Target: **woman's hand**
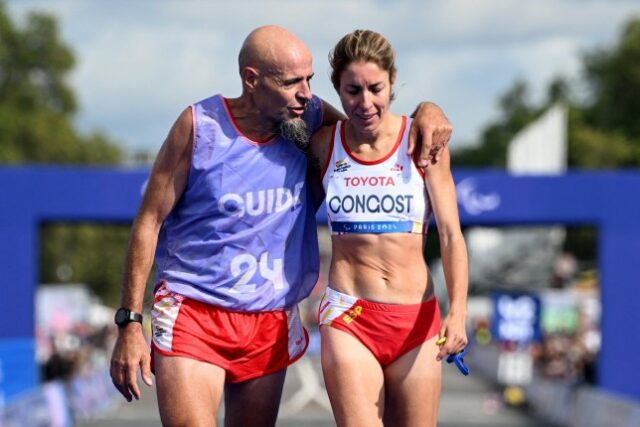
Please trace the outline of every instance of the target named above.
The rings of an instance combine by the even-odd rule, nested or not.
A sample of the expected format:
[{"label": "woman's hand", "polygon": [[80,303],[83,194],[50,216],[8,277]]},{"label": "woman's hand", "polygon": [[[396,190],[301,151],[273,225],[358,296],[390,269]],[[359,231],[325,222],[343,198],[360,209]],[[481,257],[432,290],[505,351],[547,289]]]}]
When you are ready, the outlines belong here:
[{"label": "woman's hand", "polygon": [[[439,361],[446,357],[447,354],[454,354],[462,351],[468,342],[465,325],[466,323],[466,316],[452,312],[449,312],[442,322],[439,334],[439,339],[436,343],[440,342],[440,351],[438,352],[437,359]],[[442,338],[446,338],[446,340],[442,344]]]}]

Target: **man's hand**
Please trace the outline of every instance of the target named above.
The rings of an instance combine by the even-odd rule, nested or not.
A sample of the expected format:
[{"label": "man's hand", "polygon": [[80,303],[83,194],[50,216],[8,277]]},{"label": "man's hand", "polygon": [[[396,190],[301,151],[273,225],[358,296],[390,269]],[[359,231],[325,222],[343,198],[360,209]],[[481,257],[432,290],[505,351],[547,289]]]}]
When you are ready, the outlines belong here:
[{"label": "man's hand", "polygon": [[407,153],[412,156],[418,144],[420,147],[420,154],[417,160],[418,166],[423,168],[437,163],[444,149],[447,145],[451,136],[453,129],[452,125],[439,107],[432,103],[424,102],[419,104],[415,111],[411,116],[414,120],[411,127],[409,135],[409,145]]},{"label": "man's hand", "polygon": [[110,374],[114,385],[127,401],[131,402],[133,396],[139,401],[141,394],[137,382],[137,369],[140,368],[143,381],[149,386],[152,385],[149,348],[145,339],[142,333],[142,329],[140,324],[133,322],[119,329],[117,340],[115,344],[111,359]]}]

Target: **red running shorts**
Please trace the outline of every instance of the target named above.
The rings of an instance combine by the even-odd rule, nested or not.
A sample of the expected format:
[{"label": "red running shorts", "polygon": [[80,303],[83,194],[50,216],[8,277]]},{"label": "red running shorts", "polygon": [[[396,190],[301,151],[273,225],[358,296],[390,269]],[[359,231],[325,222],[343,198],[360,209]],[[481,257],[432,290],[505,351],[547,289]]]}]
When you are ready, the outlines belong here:
[{"label": "red running shorts", "polygon": [[422,303],[406,305],[377,303],[356,298],[336,291],[327,287],[320,303],[318,322],[320,326],[329,326],[343,331],[353,336],[369,349],[383,367],[388,365],[407,352],[438,334],[441,321],[440,311],[435,297]]},{"label": "red running shorts", "polygon": [[290,309],[264,312],[242,312],[232,311],[213,305],[190,299],[167,290],[165,285],[161,284],[156,291],[151,315],[152,323],[152,357],[154,352],[167,356],[179,356],[201,361],[219,366],[226,371],[226,381],[233,383],[240,382],[274,373],[290,365],[303,355],[308,345],[308,335],[301,323],[297,306]]}]

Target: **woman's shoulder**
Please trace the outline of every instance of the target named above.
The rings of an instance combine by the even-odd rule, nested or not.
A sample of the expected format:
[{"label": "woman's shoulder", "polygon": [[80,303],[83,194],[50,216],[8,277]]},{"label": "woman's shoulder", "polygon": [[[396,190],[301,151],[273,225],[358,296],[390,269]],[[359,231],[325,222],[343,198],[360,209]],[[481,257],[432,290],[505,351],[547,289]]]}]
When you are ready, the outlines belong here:
[{"label": "woman's shoulder", "polygon": [[338,124],[335,124],[322,126],[312,136],[310,144],[310,152],[318,161],[319,165],[324,168],[333,146],[333,140],[334,130]]},{"label": "woman's shoulder", "polygon": [[337,123],[330,125],[325,125],[321,127],[312,135],[311,142],[311,148],[313,152],[315,146],[317,148],[324,147],[328,147],[334,134],[334,130],[337,125]]},{"label": "woman's shoulder", "polygon": [[325,139],[330,138],[333,132],[333,129],[341,122],[337,122],[337,123],[326,125],[321,126],[312,136],[312,140],[316,139],[320,139],[324,138]]}]

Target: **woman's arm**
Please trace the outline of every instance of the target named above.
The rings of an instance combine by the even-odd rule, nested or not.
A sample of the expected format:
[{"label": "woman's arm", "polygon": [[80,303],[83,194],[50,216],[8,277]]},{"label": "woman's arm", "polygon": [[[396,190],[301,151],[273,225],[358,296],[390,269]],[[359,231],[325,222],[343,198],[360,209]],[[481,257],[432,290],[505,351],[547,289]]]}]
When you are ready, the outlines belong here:
[{"label": "woman's arm", "polygon": [[455,187],[450,168],[450,155],[449,150],[446,146],[439,162],[425,169],[425,184],[428,190],[439,234],[441,255],[449,300],[449,310],[441,326],[440,337],[448,338],[438,354],[439,361],[448,353],[453,354],[462,350],[467,343],[467,339],[465,327],[467,310],[468,272],[468,262],[466,246],[460,225]]}]

